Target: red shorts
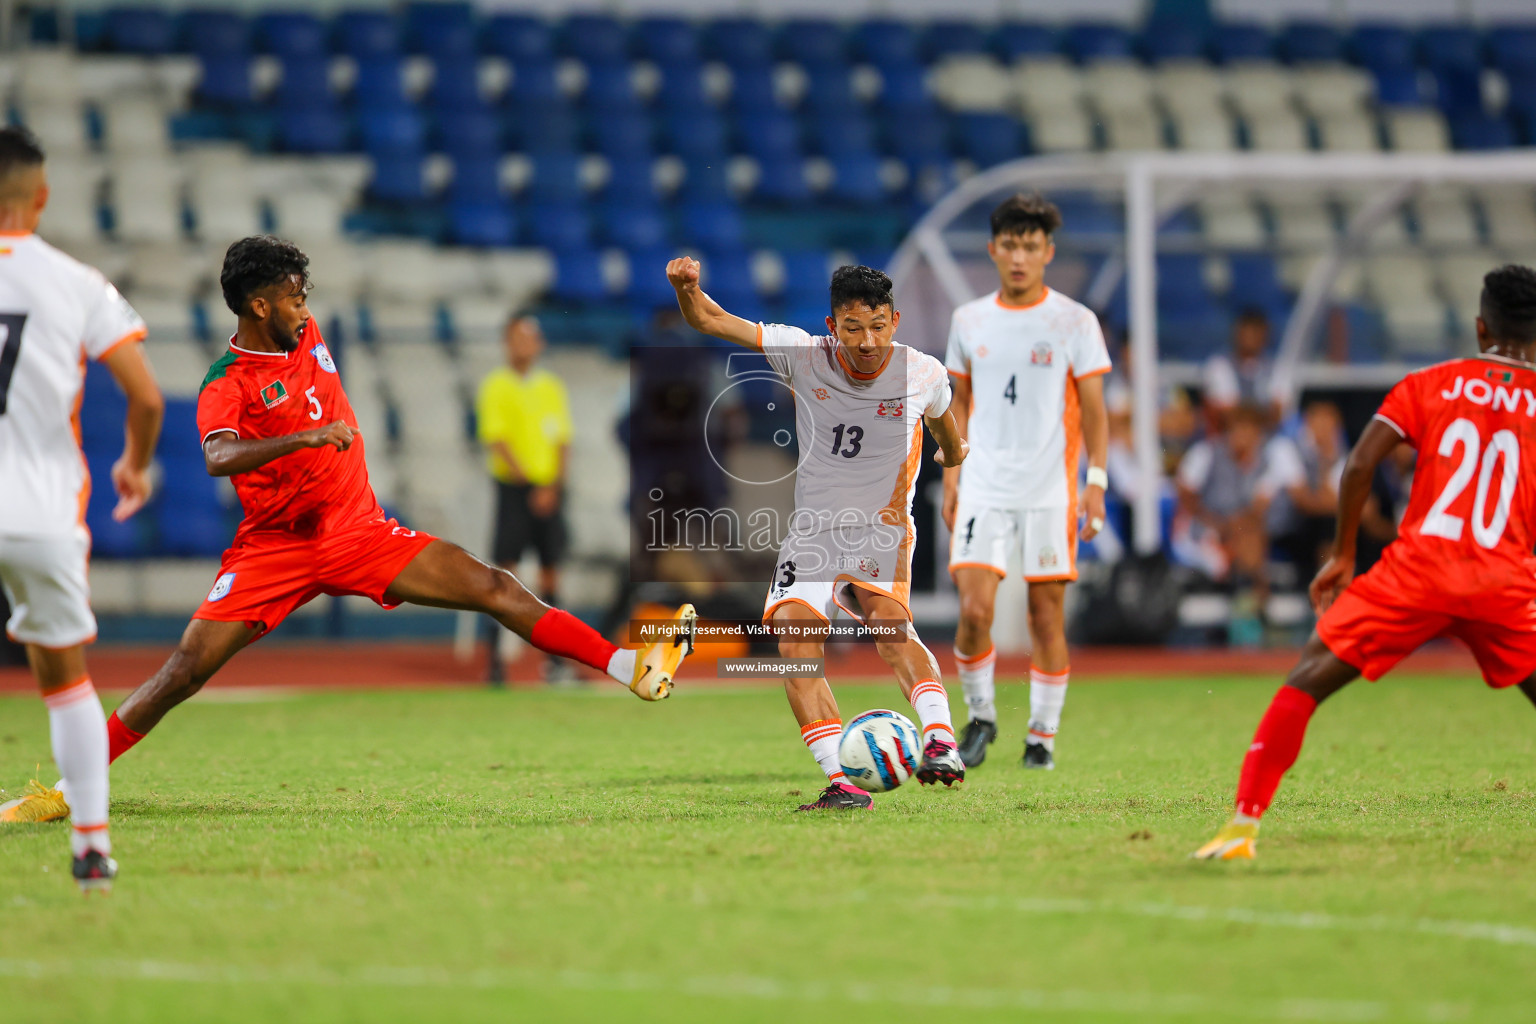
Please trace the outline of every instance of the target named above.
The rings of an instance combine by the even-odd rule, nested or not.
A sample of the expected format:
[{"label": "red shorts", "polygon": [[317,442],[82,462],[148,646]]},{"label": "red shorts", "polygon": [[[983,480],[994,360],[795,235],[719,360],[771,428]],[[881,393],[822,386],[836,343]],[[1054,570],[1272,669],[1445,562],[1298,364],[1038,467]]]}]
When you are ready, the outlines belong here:
[{"label": "red shorts", "polygon": [[1318,636],[1337,658],[1358,669],[1368,679],[1374,682],[1422,645],[1441,636],[1453,636],[1469,646],[1489,687],[1501,688],[1517,684],[1536,673],[1536,612],[1528,603],[1517,608],[1489,609],[1488,618],[1464,617],[1413,602],[1390,576],[1372,571],[1354,580],[1321,617],[1316,627]]},{"label": "red shorts", "polygon": [[385,592],[408,563],[437,538],[402,526],[395,519],[382,519],[315,539],[271,544],[258,542],[229,549],[223,556],[220,574],[211,592],[193,615],[194,619],[259,622],[263,634],[272,630],[297,608],[320,595],[358,595],[368,597],[383,607],[392,608],[399,602],[387,602]]}]

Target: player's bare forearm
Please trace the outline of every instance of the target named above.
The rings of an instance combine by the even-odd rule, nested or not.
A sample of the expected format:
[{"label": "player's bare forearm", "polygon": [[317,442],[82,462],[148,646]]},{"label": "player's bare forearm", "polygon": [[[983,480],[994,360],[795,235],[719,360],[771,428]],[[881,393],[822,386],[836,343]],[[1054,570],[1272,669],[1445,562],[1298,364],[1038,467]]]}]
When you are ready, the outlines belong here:
[{"label": "player's bare forearm", "polygon": [[[950,377],[952,388],[952,401],[950,406],[960,438],[968,441],[969,420],[972,409],[973,396],[969,377],[951,372]],[[947,496],[956,494],[958,489],[960,470],[958,466],[952,467],[946,466],[943,472],[943,485]]]},{"label": "player's bare forearm", "polygon": [[230,430],[211,434],[202,444],[208,473],[216,477],[237,475],[255,470],[275,460],[303,449],[331,446],[343,451],[350,447],[354,439],[361,432],[339,420],[325,426],[274,438],[241,439]]},{"label": "player's bare forearm", "polygon": [[1357,533],[1377,469],[1386,456],[1403,440],[1396,430],[1379,419],[1372,419],[1349,455],[1339,484],[1335,557],[1345,560],[1353,560],[1356,548]]},{"label": "player's bare forearm", "polygon": [[147,469],[153,457],[164,416],[164,399],[140,344],[124,344],[110,351],[103,362],[126,396],[128,405],[125,426],[124,462],[136,471]]},{"label": "player's bare forearm", "polygon": [[[1081,426],[1089,467],[1106,468],[1109,433],[1107,409],[1104,397],[1104,374],[1077,379],[1081,418]],[[1067,467],[1072,471],[1076,467]]]},{"label": "player's bare forearm", "polygon": [[957,470],[968,454],[969,446],[960,429],[955,416],[955,404],[952,400],[950,407],[938,417],[925,417],[924,422],[941,449],[935,455],[935,460],[947,470]]},{"label": "player's bare forearm", "polygon": [[758,348],[758,325],[727,312],[699,287],[701,267],[698,261],[687,257],[671,260],[666,269],[667,276],[677,295],[680,310],[686,322],[697,331],[753,349]]}]

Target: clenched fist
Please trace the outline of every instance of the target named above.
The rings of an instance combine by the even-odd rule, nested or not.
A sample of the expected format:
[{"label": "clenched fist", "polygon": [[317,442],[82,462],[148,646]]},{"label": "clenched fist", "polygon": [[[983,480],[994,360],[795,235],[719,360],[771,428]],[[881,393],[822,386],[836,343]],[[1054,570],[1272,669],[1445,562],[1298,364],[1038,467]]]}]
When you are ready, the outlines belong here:
[{"label": "clenched fist", "polygon": [[670,261],[667,266],[666,271],[669,282],[676,290],[681,291],[698,286],[700,279],[701,266],[698,260],[688,257],[680,257]]},{"label": "clenched fist", "polygon": [[315,448],[333,446],[340,451],[345,451],[351,446],[353,439],[361,433],[342,420],[337,420],[324,427],[310,431],[308,446]]}]

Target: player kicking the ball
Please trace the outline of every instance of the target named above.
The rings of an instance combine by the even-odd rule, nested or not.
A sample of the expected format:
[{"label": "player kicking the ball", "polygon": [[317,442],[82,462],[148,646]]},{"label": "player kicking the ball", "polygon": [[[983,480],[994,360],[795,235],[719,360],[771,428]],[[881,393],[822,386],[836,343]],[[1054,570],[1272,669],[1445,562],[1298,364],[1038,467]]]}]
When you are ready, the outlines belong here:
[{"label": "player kicking the ball", "polygon": [[[992,212],[989,251],[1000,277],[1000,289],[960,307],[954,312],[946,359],[972,454],[962,469],[945,470],[943,516],[952,534],[950,567],[962,605],[954,650],[970,716],[959,747],[967,767],[980,766],[997,734],[992,625],[997,588],[1015,551],[1020,557],[1028,587],[1028,625],[1032,641],[1029,731],[1023,754],[1024,767],[1050,770],[1070,672],[1064,620],[1065,587],[1077,577],[1076,542],[1093,538],[1104,527],[1108,425],[1102,378],[1111,366],[1097,317],[1083,305],[1045,286],[1043,272],[1054,256],[1053,233],[1062,225],[1058,209],[1037,195],[1016,195]],[[1086,488],[1077,492],[1080,446],[1086,442],[1088,461]]]},{"label": "player kicking the ball", "polygon": [[[935,457],[944,466],[959,466],[967,449],[951,410],[951,388],[938,360],[892,341],[901,316],[894,308],[889,277],[865,266],[843,266],[831,277],[829,336],[814,337],[799,328],[753,323],[726,312],[699,288],[700,263],[687,257],[671,261],[666,269],[686,321],[698,331],[762,352],[794,393],[800,458],[795,483],[795,517],[782,545],[762,620],[780,628],[780,654],[787,658],[821,659],[830,621],[841,611],[868,624],[892,628],[899,636],[877,636],[877,647],[921,721],[924,746],[916,777],[924,784],[961,782],[965,772],[954,741],[947,696],[937,664],[912,627],[909,603],[911,554],[915,536],[910,509],[921,457],[922,427],[925,422],[941,448]],[[799,810],[870,808],[873,797],[849,783],[838,761],[841,716],[826,678],[789,678],[785,688],[803,738],[830,783],[818,799]]]},{"label": "player kicking the ball", "polygon": [[165,666],[126,699],[107,722],[112,760],[134,745],[174,707],[194,694],[238,651],[274,628],[298,607],[322,594],[358,594],[389,608],[405,603],[486,613],[543,651],[572,659],[609,674],[648,702],[668,697],[677,666],[691,649],[696,616],[691,604],[678,609],[670,637],[638,651],[620,649],[571,614],[539,602],[512,574],[479,561],[466,551],[386,518],[369,484],[361,436],[331,355],[307,309],[308,259],[297,247],[274,237],[248,237],[228,249],[220,278],[225,302],[239,320],[228,350],[207,374],[198,401],[198,424],[209,474],[231,477],[245,513],[218,577]]},{"label": "player kicking the ball", "polygon": [[[1481,355],[1448,361],[1407,375],[1389,393],[1348,458],[1339,489],[1336,552],[1312,582],[1310,595],[1321,616],[1302,656],[1264,714],[1241,768],[1234,819],[1193,856],[1221,860],[1252,859],[1260,821],[1285,774],[1298,757],[1307,724],[1317,705],[1363,674],[1374,682],[1425,642],[1449,634],[1469,646],[1489,687],[1517,686],[1536,705],[1536,494],[1536,285],[1536,271],[1508,265],[1486,275],[1476,329]],[[1401,442],[1418,452],[1409,504],[1395,540],[1366,574],[1353,580],[1356,534],[1377,466]]]}]

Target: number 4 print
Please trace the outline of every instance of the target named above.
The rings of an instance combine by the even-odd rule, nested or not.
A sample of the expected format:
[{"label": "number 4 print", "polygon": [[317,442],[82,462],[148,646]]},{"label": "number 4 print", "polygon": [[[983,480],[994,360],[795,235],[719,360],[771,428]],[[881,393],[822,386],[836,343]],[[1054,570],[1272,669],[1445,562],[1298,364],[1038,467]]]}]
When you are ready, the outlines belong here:
[{"label": "number 4 print", "polygon": [[317,421],[321,419],[323,414],[321,406],[314,394],[317,384],[306,389],[305,395],[310,405],[309,417],[313,420]]}]

